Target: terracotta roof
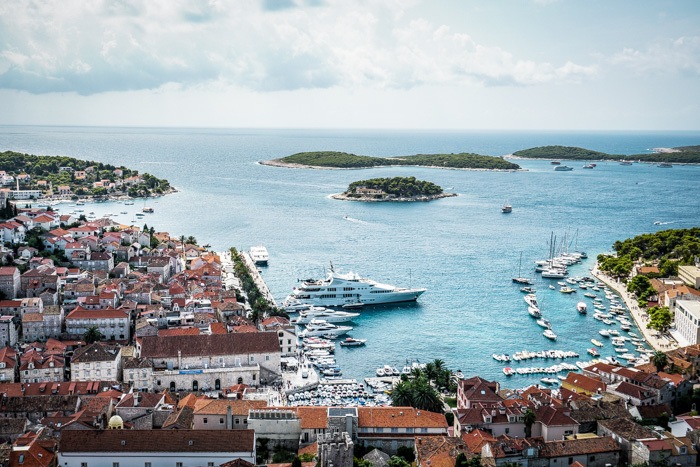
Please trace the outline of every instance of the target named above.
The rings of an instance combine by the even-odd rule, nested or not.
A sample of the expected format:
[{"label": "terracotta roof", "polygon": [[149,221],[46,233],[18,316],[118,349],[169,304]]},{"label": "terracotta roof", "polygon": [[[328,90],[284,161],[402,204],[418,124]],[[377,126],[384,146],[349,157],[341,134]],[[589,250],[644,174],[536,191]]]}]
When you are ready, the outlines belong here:
[{"label": "terracotta roof", "polygon": [[108,308],[96,310],[91,310],[78,306],[66,316],[66,319],[96,319],[119,318],[128,318],[128,314],[124,311],[120,309]]},{"label": "terracotta roof", "polygon": [[295,408],[297,415],[301,421],[301,429],[323,429],[327,428],[328,422],[328,407],[297,407]]},{"label": "terracotta roof", "polygon": [[186,406],[181,409],[175,412],[171,413],[163,424],[161,429],[191,429],[193,425],[194,415],[193,408]]},{"label": "terracotta roof", "polygon": [[181,399],[177,404],[178,408],[189,407],[193,409],[194,409],[195,404],[199,398],[195,395],[195,394],[191,393]]},{"label": "terracotta roof", "polygon": [[593,378],[574,372],[570,372],[562,384],[570,385],[577,389],[581,389],[584,391],[595,394],[596,393],[605,391],[606,385],[598,378]]},{"label": "terracotta roof", "polygon": [[98,343],[93,343],[76,350],[72,358],[72,363],[78,363],[102,361],[115,361],[119,353],[117,349],[109,348]]},{"label": "terracotta roof", "polygon": [[424,427],[435,428],[442,428],[447,429],[447,422],[443,414],[420,410],[410,407],[358,407],[358,427],[409,427],[420,428]]},{"label": "terracotta roof", "polygon": [[196,401],[194,407],[194,415],[226,415],[229,407],[233,415],[243,415],[247,416],[250,410],[261,409],[267,407],[267,402],[259,400],[241,400],[233,399],[229,400],[223,399],[206,399]]},{"label": "terracotta roof", "polygon": [[157,337],[171,337],[175,336],[196,335],[200,335],[199,329],[195,327],[185,327],[183,328],[179,328],[159,329],[157,333]]},{"label": "terracotta roof", "polygon": [[598,438],[585,438],[569,440],[546,442],[540,453],[540,457],[545,458],[584,455],[589,455],[598,453],[615,452],[620,450],[620,446],[616,441],[609,437],[602,437]]},{"label": "terracotta roof", "polygon": [[614,418],[616,419],[602,420],[598,420],[598,425],[603,428],[628,441],[639,439],[655,438],[656,434],[650,429],[637,423],[630,419],[622,418]]},{"label": "terracotta roof", "polygon": [[174,336],[164,339],[153,336],[143,337],[142,341],[141,356],[148,358],[165,358],[178,356],[178,351],[182,352],[182,357],[199,356],[247,354],[256,353],[279,353],[279,344],[277,334],[273,332],[261,332],[253,334],[237,334],[233,333],[227,334],[202,335],[192,336]]},{"label": "terracotta roof", "polygon": [[5,267],[0,267],[0,276],[10,276],[16,274],[14,273],[19,271],[16,267],[4,266]]},{"label": "terracotta roof", "polygon": [[[146,408],[154,408],[158,406],[164,398],[163,394],[150,393],[146,392],[140,392],[135,395],[140,398],[138,406]],[[131,408],[136,407],[134,398],[135,394],[131,393],[125,395],[119,402],[116,407],[119,408]]]},{"label": "terracotta roof", "polygon": [[497,441],[490,433],[479,429],[475,429],[468,433],[463,433],[461,436],[462,439],[466,444],[470,452],[477,454],[481,454],[481,448],[486,444],[491,441]]},{"label": "terracotta roof", "polygon": [[422,465],[428,465],[431,467],[454,467],[456,458],[461,453],[465,453],[468,459],[472,456],[465,443],[459,438],[444,436],[424,436],[416,438],[415,446],[415,450],[417,454],[416,460]]},{"label": "terracotta roof", "polygon": [[254,448],[254,432],[250,430],[103,430],[87,431],[64,431],[61,436],[59,451],[65,453],[71,452],[76,453],[82,452],[99,453],[180,452],[252,452]]},{"label": "terracotta roof", "polygon": [[538,421],[547,426],[563,426],[578,425],[578,423],[567,414],[568,410],[561,408],[556,408],[549,406],[543,406],[536,409],[535,412]]}]

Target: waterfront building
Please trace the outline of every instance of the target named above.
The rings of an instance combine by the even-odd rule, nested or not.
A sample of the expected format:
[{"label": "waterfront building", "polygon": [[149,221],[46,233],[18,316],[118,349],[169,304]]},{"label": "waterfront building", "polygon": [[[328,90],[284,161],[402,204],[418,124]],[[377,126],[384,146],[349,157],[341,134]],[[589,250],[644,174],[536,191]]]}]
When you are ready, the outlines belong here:
[{"label": "waterfront building", "polygon": [[88,431],[66,431],[62,433],[58,450],[58,465],[65,467],[106,467],[140,465],[190,467],[212,465],[218,466],[231,460],[240,459],[254,464],[256,460],[255,433],[251,430],[133,430],[112,429]]},{"label": "waterfront building", "polygon": [[179,389],[194,390],[217,390],[237,384],[246,384],[250,385],[269,384],[278,379],[281,373],[280,364],[280,353],[276,332],[260,332],[253,334],[178,335],[163,338],[148,336],[136,341],[137,356],[149,359],[154,369],[154,389],[159,391],[168,388],[172,392]]},{"label": "waterfront building", "polygon": [[676,329],[689,344],[700,344],[700,301],[692,300],[676,300],[675,314],[675,325]]},{"label": "waterfront building", "polygon": [[493,407],[503,400],[498,394],[499,388],[499,383],[485,380],[477,376],[475,376],[467,379],[460,380],[458,384],[457,401],[457,409],[468,408],[473,404],[477,403],[481,404],[485,407]]},{"label": "waterfront building", "polygon": [[594,378],[574,372],[570,372],[562,383],[562,387],[570,390],[579,394],[583,394],[589,396],[605,392],[606,386],[600,378]]}]

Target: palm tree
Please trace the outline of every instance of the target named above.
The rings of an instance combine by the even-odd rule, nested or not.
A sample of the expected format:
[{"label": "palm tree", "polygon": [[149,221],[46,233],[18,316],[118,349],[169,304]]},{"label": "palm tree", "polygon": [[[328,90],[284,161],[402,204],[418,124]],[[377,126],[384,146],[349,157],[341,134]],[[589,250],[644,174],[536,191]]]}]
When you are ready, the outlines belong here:
[{"label": "palm tree", "polygon": [[104,336],[99,330],[96,326],[92,326],[84,333],[83,337],[87,344],[90,344],[101,340]]},{"label": "palm tree", "polygon": [[414,381],[413,390],[413,407],[421,410],[425,410],[438,413],[443,412],[443,403],[438,393],[430,384],[426,379],[419,379]]},{"label": "palm tree", "polygon": [[523,421],[525,425],[525,437],[532,437],[532,427],[536,420],[536,415],[531,409],[527,409],[524,414]]},{"label": "palm tree", "polygon": [[434,362],[428,362],[424,368],[424,372],[428,380],[431,381],[435,380],[436,374],[437,376],[435,364]]},{"label": "palm tree", "polygon": [[392,406],[412,406],[413,400],[413,390],[410,383],[406,381],[401,381],[394,387],[391,393]]},{"label": "palm tree", "polygon": [[658,350],[654,352],[654,353],[651,359],[651,363],[652,362],[656,368],[657,372],[661,371],[665,368],[668,363],[668,359],[667,354],[662,351]]},{"label": "palm tree", "polygon": [[185,236],[183,235],[182,234],[179,238],[179,240],[181,244],[183,255],[185,251]]}]

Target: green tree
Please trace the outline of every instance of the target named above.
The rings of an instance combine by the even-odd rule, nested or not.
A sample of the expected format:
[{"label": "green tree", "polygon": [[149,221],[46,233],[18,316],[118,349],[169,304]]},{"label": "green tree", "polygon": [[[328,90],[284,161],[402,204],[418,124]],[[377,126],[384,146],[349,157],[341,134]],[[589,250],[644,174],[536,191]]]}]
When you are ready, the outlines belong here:
[{"label": "green tree", "polygon": [[648,310],[650,318],[647,328],[656,330],[660,332],[666,332],[669,328],[672,322],[673,317],[668,307],[662,306],[655,306]]},{"label": "green tree", "polygon": [[652,356],[651,361],[656,368],[657,372],[662,371],[666,366],[668,362],[668,358],[666,354],[662,351],[656,350]]},{"label": "green tree", "polygon": [[291,467],[302,467],[302,462],[300,458],[301,457],[295,456],[291,463]]},{"label": "green tree", "polygon": [[402,458],[398,456],[392,456],[387,463],[387,467],[411,467],[411,464]]},{"label": "green tree", "polygon": [[413,449],[409,447],[405,446],[400,446],[397,450],[397,455],[405,460],[410,463],[414,461],[415,459],[415,454]]},{"label": "green tree", "polygon": [[83,338],[87,344],[90,344],[101,340],[105,337],[99,330],[96,326],[92,326],[84,333]]},{"label": "green tree", "polygon": [[536,415],[531,409],[527,409],[523,416],[523,421],[525,425],[525,437],[532,437],[532,427],[536,420]]}]

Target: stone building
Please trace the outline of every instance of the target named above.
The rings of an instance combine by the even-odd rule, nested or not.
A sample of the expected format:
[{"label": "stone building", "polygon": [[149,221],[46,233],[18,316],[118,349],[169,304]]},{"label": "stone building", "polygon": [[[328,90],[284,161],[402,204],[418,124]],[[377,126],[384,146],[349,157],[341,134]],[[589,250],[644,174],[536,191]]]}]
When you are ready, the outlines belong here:
[{"label": "stone building", "polygon": [[354,445],[349,433],[343,432],[335,432],[319,436],[318,442],[318,451],[319,465],[322,467],[353,467]]},{"label": "stone building", "polygon": [[71,381],[90,381],[119,380],[121,368],[121,347],[110,347],[97,343],[93,343],[75,351],[71,361]]},{"label": "stone building", "polygon": [[4,294],[6,299],[12,299],[17,298],[20,291],[20,274],[18,269],[13,266],[7,266],[5,267],[0,267],[0,291]]}]

